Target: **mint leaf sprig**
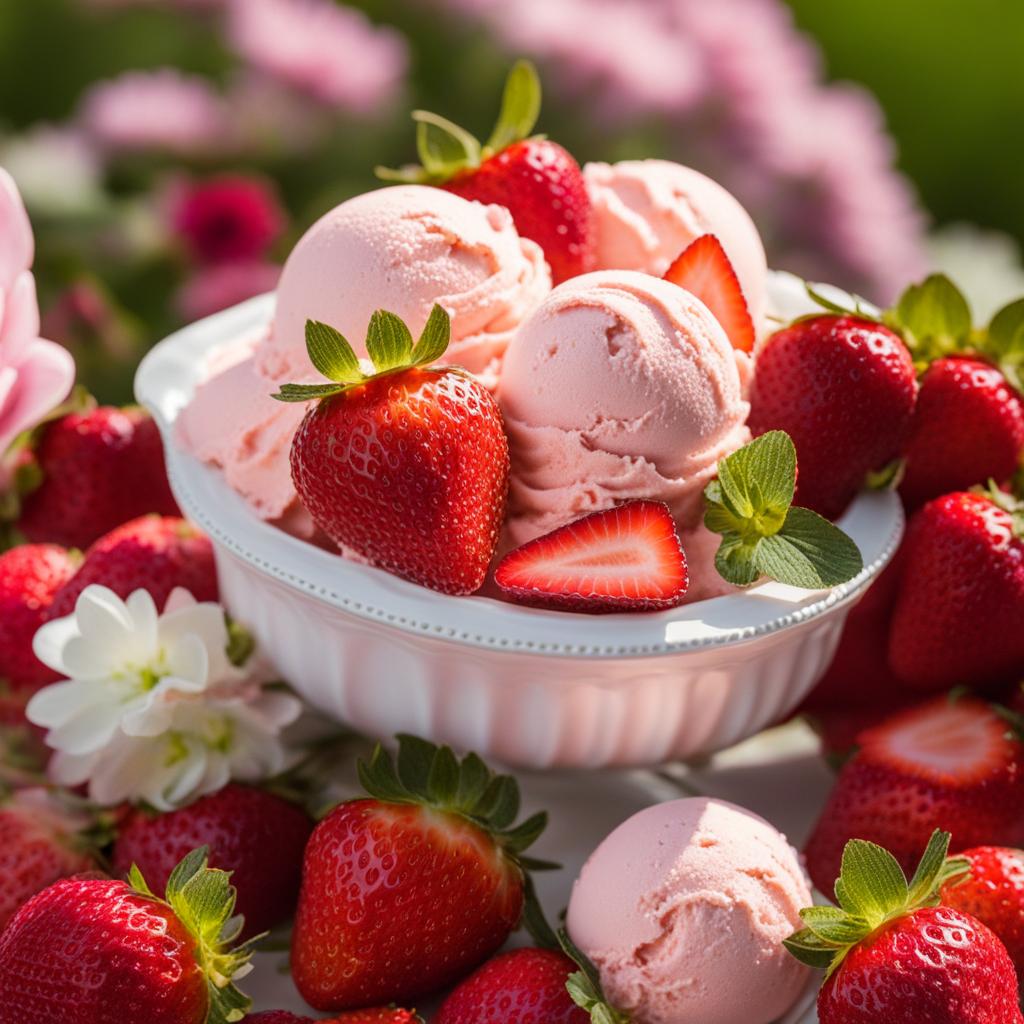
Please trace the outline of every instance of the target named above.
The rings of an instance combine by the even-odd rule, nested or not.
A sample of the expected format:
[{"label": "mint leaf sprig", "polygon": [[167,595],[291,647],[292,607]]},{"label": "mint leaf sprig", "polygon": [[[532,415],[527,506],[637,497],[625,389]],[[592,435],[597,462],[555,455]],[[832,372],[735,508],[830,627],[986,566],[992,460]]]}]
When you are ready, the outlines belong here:
[{"label": "mint leaf sprig", "polygon": [[826,980],[835,972],[850,951],[884,924],[909,915],[920,909],[939,906],[942,888],[949,883],[967,881],[971,863],[963,857],[947,858],[951,833],[935,830],[913,877],[909,882],[896,859],[886,850],[868,841],[856,839],[848,841],[843,853],[840,876],[835,885],[836,907],[816,906],[803,909],[799,913],[804,926],[783,942],[784,946],[800,962],[826,971]]},{"label": "mint leaf sprig", "polygon": [[807,589],[824,589],[848,581],[863,569],[863,558],[855,542],[837,526],[811,510],[793,505],[797,470],[796,449],[790,436],[781,430],[768,432],[719,462],[717,478],[705,487],[705,526],[723,537],[715,559],[716,570],[727,582],[744,587],[765,576],[786,584]]},{"label": "mint leaf sprig", "polygon": [[918,373],[923,373],[934,360],[951,355],[972,355],[986,360],[997,366],[1011,384],[1019,390],[1024,390],[1024,298],[1017,299],[996,312],[987,326],[975,327],[969,301],[953,281],[944,274],[936,273],[907,287],[893,306],[879,313],[856,295],[848,307],[826,297],[809,284],[805,285],[808,295],[824,310],[842,315],[851,315],[881,323],[900,335],[914,358]]},{"label": "mint leaf sprig", "polygon": [[440,305],[435,304],[419,338],[414,344],[409,327],[395,314],[385,310],[376,310],[369,320],[365,345],[376,372],[365,374],[350,343],[337,329],[318,321],[307,320],[305,330],[307,351],[312,364],[328,380],[322,384],[281,384],[280,391],[270,396],[282,402],[297,403],[330,397],[379,377],[407,368],[427,366],[442,356],[448,347],[451,334],[450,316]]}]

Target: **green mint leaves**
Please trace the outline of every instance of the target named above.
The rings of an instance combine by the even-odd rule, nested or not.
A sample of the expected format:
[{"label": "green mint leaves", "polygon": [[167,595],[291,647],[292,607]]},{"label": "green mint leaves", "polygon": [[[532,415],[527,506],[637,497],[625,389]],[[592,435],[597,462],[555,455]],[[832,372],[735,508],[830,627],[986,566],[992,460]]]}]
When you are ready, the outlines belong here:
[{"label": "green mint leaves", "polygon": [[404,369],[429,365],[442,356],[448,347],[451,334],[450,317],[440,305],[435,304],[418,340],[414,343],[407,325],[395,314],[385,310],[378,310],[372,314],[367,330],[366,348],[375,370],[373,374],[364,374],[358,358],[347,339],[333,327],[314,320],[306,321],[306,346],[312,364],[328,381],[323,384],[285,384],[271,397],[284,402],[302,402],[330,397],[374,378]]},{"label": "green mint leaves", "polygon": [[966,858],[947,858],[951,834],[935,830],[916,871],[909,883],[895,858],[884,849],[870,842],[855,839],[847,842],[842,858],[841,873],[835,887],[836,907],[810,907],[799,912],[805,927],[784,941],[786,948],[800,962],[826,971],[826,979],[836,970],[848,952],[883,924],[908,915],[920,908],[938,906],[942,887],[949,883],[966,878],[970,865]]},{"label": "green mint leaves", "polygon": [[417,110],[411,115],[416,124],[416,143],[420,164],[394,169],[379,166],[375,170],[377,177],[384,181],[426,184],[442,184],[462,174],[476,169],[487,159],[511,145],[529,138],[539,117],[542,95],[540,79],[534,65],[526,60],[519,60],[513,65],[506,79],[499,116],[485,146],[469,132],[446,118],[428,111]]},{"label": "green mint leaves", "polygon": [[792,506],[796,481],[796,447],[784,431],[773,431],[763,435],[719,462],[717,478],[705,488],[705,526],[723,536],[715,561],[717,571],[727,582],[746,587],[765,575],[786,584],[807,589],[824,589],[850,580],[864,568],[861,553],[852,539],[830,521],[807,509]]}]

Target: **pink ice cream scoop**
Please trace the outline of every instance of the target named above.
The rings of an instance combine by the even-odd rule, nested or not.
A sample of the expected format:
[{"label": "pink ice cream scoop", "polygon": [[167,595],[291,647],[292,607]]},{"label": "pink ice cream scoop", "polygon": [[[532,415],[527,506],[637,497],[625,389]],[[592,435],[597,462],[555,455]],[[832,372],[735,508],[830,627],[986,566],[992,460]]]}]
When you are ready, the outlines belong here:
[{"label": "pink ice cream scoop", "polygon": [[318,380],[305,349],[305,320],[318,319],[339,329],[362,356],[367,323],[374,309],[386,308],[404,319],[416,337],[435,303],[440,303],[451,315],[452,340],[445,361],[468,367],[493,387],[508,341],[520,323],[550,290],[550,275],[539,246],[517,234],[507,209],[471,202],[434,187],[402,186],[374,191],[345,202],[319,220],[300,240],[285,265],[277,290],[276,314],[268,332],[260,339],[243,340],[209,367],[209,376],[179,420],[178,438],[196,457],[222,467],[229,483],[265,519],[275,520],[295,534],[309,536],[313,525],[299,504],[288,466],[291,443],[306,406],[276,402],[270,396],[282,383]]},{"label": "pink ice cream scoop", "polygon": [[750,439],[745,425],[749,407],[744,397],[748,359],[733,349],[720,325],[697,298],[675,285],[636,271],[606,271],[580,276],[557,287],[526,322],[508,349],[498,393],[513,454],[509,530],[514,543],[523,543],[587,513],[633,498],[657,499],[668,504],[684,532],[697,528],[702,517],[702,491],[714,474],[718,460]]},{"label": "pink ice cream scoop", "polygon": [[361,356],[367,323],[375,309],[385,308],[399,315],[417,337],[435,303],[440,303],[452,317],[452,339],[445,360],[466,367],[493,387],[506,346],[517,327],[551,289],[550,273],[539,245],[518,235],[506,208],[473,202],[433,187],[412,185],[386,188],[355,197],[326,214],[301,238],[285,264],[278,288],[277,310],[265,353],[272,357],[286,356],[295,362],[305,360],[305,320],[317,319],[338,328]]},{"label": "pink ice cream scoop", "polygon": [[674,162],[650,159],[611,164],[593,163],[584,166],[584,176],[594,211],[596,230],[597,263],[598,269],[632,269],[662,277],[672,261],[698,236],[710,232],[718,237],[735,269],[755,325],[761,325],[765,306],[767,271],[765,251],[755,224],[739,202],[721,185],[697,171]]},{"label": "pink ice cream scoop", "polygon": [[812,904],[809,886],[794,850],[777,830],[763,819],[728,802],[695,797],[655,805],[634,815],[607,837],[587,861],[573,889],[566,926],[575,944],[597,965],[606,997],[616,1008],[630,1014],[635,1024],[769,1024],[792,1008],[808,984],[810,971],[789,955],[781,942],[801,926],[799,910]]}]

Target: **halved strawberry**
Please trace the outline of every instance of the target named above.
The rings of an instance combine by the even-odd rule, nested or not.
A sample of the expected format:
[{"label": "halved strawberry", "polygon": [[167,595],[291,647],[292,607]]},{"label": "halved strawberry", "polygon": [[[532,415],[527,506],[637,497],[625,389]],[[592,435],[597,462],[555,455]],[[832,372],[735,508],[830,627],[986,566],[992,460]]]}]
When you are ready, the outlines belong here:
[{"label": "halved strawberry", "polygon": [[589,613],[655,610],[677,606],[687,592],[689,581],[685,556],[671,513],[664,503],[636,499],[608,510],[592,513],[514,550],[501,561],[494,576],[499,587],[512,600],[537,606]]},{"label": "halved strawberry", "polygon": [[664,279],[684,288],[703,302],[719,322],[734,348],[748,352],[753,349],[756,336],[755,327],[734,268],[718,238],[712,234],[704,234],[695,239],[674,261],[664,275]]}]

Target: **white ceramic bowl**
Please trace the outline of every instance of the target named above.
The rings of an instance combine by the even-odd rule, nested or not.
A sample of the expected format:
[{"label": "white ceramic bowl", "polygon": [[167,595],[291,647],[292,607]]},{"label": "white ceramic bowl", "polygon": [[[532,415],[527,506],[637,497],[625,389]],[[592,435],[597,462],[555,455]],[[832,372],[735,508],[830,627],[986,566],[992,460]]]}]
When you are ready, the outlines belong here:
[{"label": "white ceramic bowl", "polygon": [[[215,545],[223,599],[234,615],[251,627],[280,672],[313,706],[376,737],[405,730],[522,767],[645,765],[698,757],[730,746],[784,717],[809,692],[832,658],[846,614],[893,555],[901,536],[904,521],[897,496],[887,492],[858,497],[841,524],[863,551],[865,570],[850,582],[825,592],[807,592],[768,582],[737,594],[650,614],[587,616],[521,608],[489,598],[444,596],[302,542],[261,521],[215,470],[200,463],[176,444],[173,427],[179,412],[190,400],[212,352],[270,321],[273,299],[265,295],[190,326],[157,345],[143,361],[136,379],[136,395],[153,413],[163,434],[171,483],[183,511],[210,535]],[[802,297],[791,279],[775,274],[773,288],[776,309],[799,310]]]}]

